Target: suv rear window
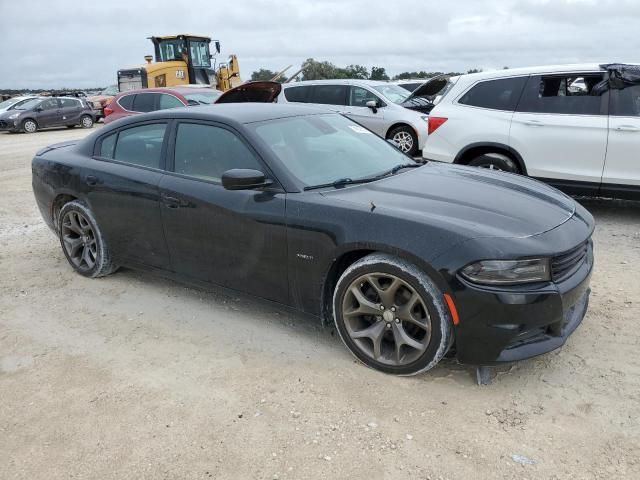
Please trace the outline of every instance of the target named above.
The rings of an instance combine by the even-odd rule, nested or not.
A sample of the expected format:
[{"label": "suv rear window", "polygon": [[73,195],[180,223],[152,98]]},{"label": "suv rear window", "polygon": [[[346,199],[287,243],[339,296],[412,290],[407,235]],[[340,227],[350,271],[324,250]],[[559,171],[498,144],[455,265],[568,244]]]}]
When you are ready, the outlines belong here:
[{"label": "suv rear window", "polygon": [[285,88],[284,91],[285,98],[290,102],[299,102],[303,103],[307,102],[307,98],[308,98],[311,87],[309,86],[299,86],[295,87]]},{"label": "suv rear window", "polygon": [[308,101],[311,103],[331,105],[346,105],[348,85],[316,85],[312,87],[311,97]]},{"label": "suv rear window", "polygon": [[530,76],[517,109],[519,112],[565,114],[597,115],[604,113],[602,95],[592,95],[593,87],[603,80],[603,74],[574,74],[568,75]]},{"label": "suv rear window", "polygon": [[513,77],[500,79],[484,81],[479,83],[474,86],[461,97],[458,103],[471,106],[497,110],[510,111],[514,111],[528,77]]},{"label": "suv rear window", "polygon": [[119,98],[117,102],[118,102],[121,107],[132,112],[133,108],[134,99],[136,95],[134,94],[130,94],[132,95],[126,95]]},{"label": "suv rear window", "polygon": [[140,93],[135,96],[133,104],[133,110],[137,112],[149,112],[153,111],[157,109],[156,104],[157,96],[159,95],[152,93]]}]

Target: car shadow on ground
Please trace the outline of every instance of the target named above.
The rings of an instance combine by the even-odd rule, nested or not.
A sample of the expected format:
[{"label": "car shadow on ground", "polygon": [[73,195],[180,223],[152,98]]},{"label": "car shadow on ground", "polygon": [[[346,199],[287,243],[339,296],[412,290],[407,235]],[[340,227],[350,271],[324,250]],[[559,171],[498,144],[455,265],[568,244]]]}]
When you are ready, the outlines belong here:
[{"label": "car shadow on ground", "polygon": [[612,220],[626,222],[636,222],[640,223],[640,201],[599,198],[578,197],[575,199],[590,212],[596,220]]}]

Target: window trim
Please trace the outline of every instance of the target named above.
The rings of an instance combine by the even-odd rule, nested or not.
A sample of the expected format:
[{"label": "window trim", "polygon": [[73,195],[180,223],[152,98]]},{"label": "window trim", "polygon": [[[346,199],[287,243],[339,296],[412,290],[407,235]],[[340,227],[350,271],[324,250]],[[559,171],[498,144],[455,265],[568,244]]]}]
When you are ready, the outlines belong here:
[{"label": "window trim", "polygon": [[132,101],[132,107],[135,101],[135,96],[137,96],[137,93],[127,93],[129,94],[124,94],[117,98],[116,102],[120,108],[126,112],[131,113],[144,113],[142,112],[138,112],[133,110],[129,110],[124,107],[119,103],[121,99],[129,96],[133,96],[134,98]]},{"label": "window trim", "polygon": [[284,192],[282,185],[271,169],[264,160],[260,154],[246,138],[243,134],[228,124],[209,120],[203,120],[187,118],[176,118],[174,120],[167,145],[165,170],[164,174],[172,176],[219,186],[222,188],[222,182],[217,181],[176,172],[175,170],[176,138],[178,134],[178,127],[183,123],[208,126],[221,128],[230,132],[240,139],[240,140],[253,155],[264,170],[264,174],[268,179],[273,181],[272,185],[263,190],[272,191]]},{"label": "window trim", "polygon": [[[116,164],[157,172],[166,173],[168,140],[171,133],[171,129],[175,120],[171,119],[154,119],[128,124],[101,134],[94,144],[93,152],[91,158],[97,161]],[[160,156],[160,162],[158,168],[135,164],[115,159],[99,156],[104,139],[114,134],[116,135],[115,144],[115,149],[119,140],[119,136],[121,131],[152,124],[165,124],[166,126]]]},{"label": "window trim", "polygon": [[[284,87],[282,92],[287,103],[298,103],[300,104],[309,103],[307,100],[309,96],[309,92],[311,92],[311,89],[312,85],[306,85],[308,84],[303,85],[293,85],[288,87]],[[304,101],[301,101],[289,100],[286,93],[287,90],[291,90],[293,89],[306,89],[307,91],[304,97]]]}]

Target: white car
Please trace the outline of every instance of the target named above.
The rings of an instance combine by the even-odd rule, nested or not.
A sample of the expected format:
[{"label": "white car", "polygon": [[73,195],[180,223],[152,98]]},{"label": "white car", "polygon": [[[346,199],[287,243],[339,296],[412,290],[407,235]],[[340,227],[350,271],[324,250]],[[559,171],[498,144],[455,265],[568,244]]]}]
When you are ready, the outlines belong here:
[{"label": "white car", "polygon": [[367,128],[383,138],[391,140],[405,153],[414,156],[422,149],[427,135],[427,115],[431,108],[431,103],[418,97],[416,92],[412,93],[394,84],[388,82],[364,80],[337,80],[302,81],[283,85],[282,91],[278,98],[278,103],[305,103],[341,113]]},{"label": "white car", "polygon": [[[633,65],[611,65],[606,68],[596,64],[537,67],[486,72],[449,78],[436,101],[429,118],[429,134],[422,153],[425,159],[497,169],[526,175],[540,179],[569,193],[627,198],[640,198],[640,164],[638,153],[640,146],[640,67]],[[626,79],[612,86],[616,77]]]}]

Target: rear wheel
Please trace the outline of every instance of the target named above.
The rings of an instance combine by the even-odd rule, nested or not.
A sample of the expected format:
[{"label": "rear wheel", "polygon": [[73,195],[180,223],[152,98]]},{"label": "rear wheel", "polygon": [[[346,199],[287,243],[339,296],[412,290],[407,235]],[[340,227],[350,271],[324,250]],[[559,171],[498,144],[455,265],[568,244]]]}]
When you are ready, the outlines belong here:
[{"label": "rear wheel", "polygon": [[506,155],[499,153],[492,153],[494,152],[480,155],[472,159],[467,165],[495,170],[504,171],[512,173],[521,173],[520,169],[515,161]]},{"label": "rear wheel", "polygon": [[22,124],[22,130],[26,133],[34,133],[38,130],[38,126],[35,120],[31,119],[25,119]]},{"label": "rear wheel", "polygon": [[92,128],[94,123],[93,118],[89,115],[83,115],[80,121],[80,125],[84,128]]},{"label": "rear wheel", "polygon": [[415,156],[418,151],[418,140],[417,136],[411,127],[407,126],[399,126],[389,132],[387,138],[393,141],[403,153],[405,153],[411,156]]},{"label": "rear wheel", "polygon": [[58,220],[60,242],[64,253],[71,266],[81,275],[92,278],[108,275],[117,269],[112,260],[109,248],[90,209],[79,201],[75,200],[64,205],[60,210]]},{"label": "rear wheel", "polygon": [[451,343],[451,320],[440,290],[427,275],[412,264],[391,255],[376,253],[367,256],[350,266],[339,279],[334,294],[333,305],[335,326],[342,340],[354,356],[370,367],[388,373],[400,375],[414,375],[430,369],[436,365],[445,354]]}]

